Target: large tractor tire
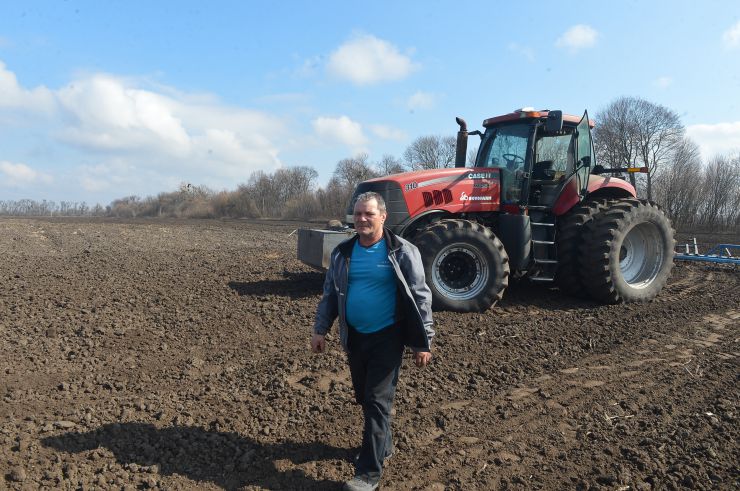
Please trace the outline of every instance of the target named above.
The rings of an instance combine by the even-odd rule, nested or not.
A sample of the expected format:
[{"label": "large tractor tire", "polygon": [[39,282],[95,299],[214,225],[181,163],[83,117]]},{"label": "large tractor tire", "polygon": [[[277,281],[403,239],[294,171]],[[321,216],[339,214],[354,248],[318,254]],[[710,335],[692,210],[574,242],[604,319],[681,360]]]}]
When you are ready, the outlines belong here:
[{"label": "large tractor tire", "polygon": [[488,309],[501,299],[508,282],[510,271],[508,257],[500,240],[486,227],[475,222],[464,220],[442,220],[428,227],[415,237],[414,242],[420,251],[425,270],[426,280],[432,292],[432,305],[434,310],[446,310],[458,312],[481,312]]},{"label": "large tractor tire", "polygon": [[666,284],[672,270],[675,244],[674,232],[669,219],[657,205],[649,201],[634,199],[609,200],[605,210],[598,214],[586,227],[581,247],[582,279],[585,288],[594,299],[607,303],[632,302],[646,302],[652,300]]},{"label": "large tractor tire", "polygon": [[575,207],[559,221],[556,240],[557,248],[557,258],[558,262],[555,277],[555,281],[560,290],[569,295],[581,297],[587,296],[581,278],[581,256],[579,249],[582,242],[585,226],[590,223],[597,214],[606,208],[607,199],[588,200]]}]

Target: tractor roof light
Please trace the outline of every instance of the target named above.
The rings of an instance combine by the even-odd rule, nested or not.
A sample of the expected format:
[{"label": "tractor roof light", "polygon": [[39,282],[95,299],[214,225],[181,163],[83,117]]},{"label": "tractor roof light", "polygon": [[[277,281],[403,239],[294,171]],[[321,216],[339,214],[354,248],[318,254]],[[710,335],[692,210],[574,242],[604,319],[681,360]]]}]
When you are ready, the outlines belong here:
[{"label": "tractor roof light", "polygon": [[525,108],[517,109],[513,113],[519,113],[520,118],[536,118],[543,117],[547,116],[548,111],[536,110],[532,107],[523,107]]}]

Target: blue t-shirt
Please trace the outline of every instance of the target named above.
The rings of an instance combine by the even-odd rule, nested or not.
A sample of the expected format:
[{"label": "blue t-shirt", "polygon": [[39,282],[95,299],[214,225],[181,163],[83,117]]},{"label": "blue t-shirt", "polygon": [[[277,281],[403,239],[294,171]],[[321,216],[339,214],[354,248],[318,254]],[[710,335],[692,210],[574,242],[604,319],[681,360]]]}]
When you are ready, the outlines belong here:
[{"label": "blue t-shirt", "polygon": [[349,273],[349,280],[346,304],[346,317],[350,325],[362,333],[371,333],[393,324],[395,319],[396,297],[396,283],[393,268],[388,258],[385,238],[369,247],[360,246],[359,239],[355,243],[351,257]]}]

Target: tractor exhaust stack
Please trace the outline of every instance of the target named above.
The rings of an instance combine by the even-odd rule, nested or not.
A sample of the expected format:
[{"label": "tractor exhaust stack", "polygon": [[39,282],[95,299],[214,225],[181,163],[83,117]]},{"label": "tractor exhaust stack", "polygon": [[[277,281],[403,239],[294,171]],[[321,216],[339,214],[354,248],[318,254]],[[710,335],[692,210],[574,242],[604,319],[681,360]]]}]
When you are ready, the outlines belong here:
[{"label": "tractor exhaust stack", "polygon": [[460,128],[457,134],[455,167],[460,168],[465,167],[466,163],[467,146],[468,136],[467,125],[464,119],[456,116],[456,121]]}]

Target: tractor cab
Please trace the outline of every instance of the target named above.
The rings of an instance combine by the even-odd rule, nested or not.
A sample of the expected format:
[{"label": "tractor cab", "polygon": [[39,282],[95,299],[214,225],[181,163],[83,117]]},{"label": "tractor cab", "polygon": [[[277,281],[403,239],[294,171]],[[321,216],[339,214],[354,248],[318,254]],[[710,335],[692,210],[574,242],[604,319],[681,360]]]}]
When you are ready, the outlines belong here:
[{"label": "tractor cab", "polygon": [[[583,196],[590,171],[593,154],[590,130],[591,125],[586,112],[580,120],[574,116],[563,115],[561,111],[536,111],[526,108],[501,116],[484,120],[485,132],[481,134],[481,143],[476,157],[475,168],[499,168],[501,175],[501,205],[553,207],[556,199],[567,186],[575,194]],[[458,160],[456,166],[462,166]]]}]

